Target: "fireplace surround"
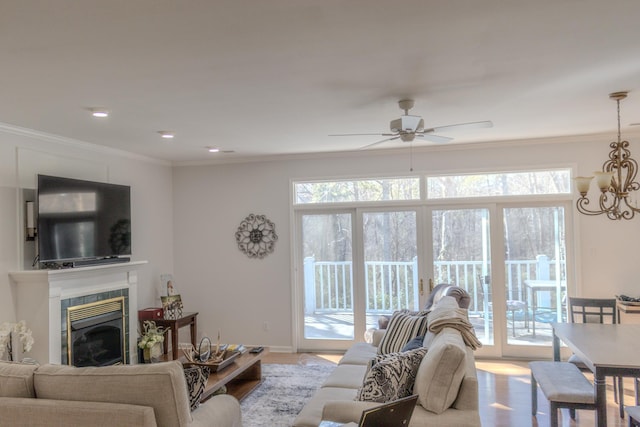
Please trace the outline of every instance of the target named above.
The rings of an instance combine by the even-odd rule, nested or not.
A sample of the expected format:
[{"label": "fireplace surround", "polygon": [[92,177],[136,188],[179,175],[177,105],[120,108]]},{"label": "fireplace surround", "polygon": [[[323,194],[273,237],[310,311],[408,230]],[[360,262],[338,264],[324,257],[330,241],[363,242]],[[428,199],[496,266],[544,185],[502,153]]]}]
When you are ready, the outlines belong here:
[{"label": "fireplace surround", "polygon": [[124,297],[124,363],[135,363],[137,356],[136,346],[137,292],[138,270],[148,262],[144,261],[136,261],[126,263],[54,270],[23,270],[9,273],[12,295],[15,303],[16,319],[24,319],[32,330],[35,343],[29,356],[41,363],[67,364],[69,360],[67,329],[67,309],[74,306],[88,304],[113,298]]}]

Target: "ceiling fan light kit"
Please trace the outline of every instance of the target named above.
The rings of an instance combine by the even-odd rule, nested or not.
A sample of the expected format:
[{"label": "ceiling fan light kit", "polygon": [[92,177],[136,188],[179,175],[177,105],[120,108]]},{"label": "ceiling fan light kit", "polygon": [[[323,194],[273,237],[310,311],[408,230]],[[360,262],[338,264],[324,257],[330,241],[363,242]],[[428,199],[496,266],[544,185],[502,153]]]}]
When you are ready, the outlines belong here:
[{"label": "ceiling fan light kit", "polygon": [[369,134],[336,134],[328,136],[353,136],[376,135],[384,137],[384,139],[362,147],[360,149],[367,149],[385,142],[399,139],[404,142],[411,142],[418,138],[440,143],[451,141],[453,138],[447,136],[437,135],[433,132],[440,131],[447,131],[461,129],[492,127],[493,125],[491,121],[486,121],[463,123],[429,128],[425,129],[423,117],[409,114],[409,110],[414,106],[415,102],[411,98],[398,101],[399,108],[404,111],[404,115],[390,122],[390,129],[391,133]]},{"label": "ceiling fan light kit", "polygon": [[417,116],[409,115],[404,115],[399,118],[391,121],[390,124],[390,128],[391,132],[397,133],[402,131],[413,132],[419,131],[424,129],[424,121],[421,117]]}]

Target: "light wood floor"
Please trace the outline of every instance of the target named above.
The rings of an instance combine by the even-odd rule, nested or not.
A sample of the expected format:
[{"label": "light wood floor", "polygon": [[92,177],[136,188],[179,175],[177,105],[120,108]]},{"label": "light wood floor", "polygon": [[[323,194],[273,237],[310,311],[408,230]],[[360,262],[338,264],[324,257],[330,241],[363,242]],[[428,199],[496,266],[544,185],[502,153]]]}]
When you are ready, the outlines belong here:
[{"label": "light wood floor", "polygon": [[[497,426],[511,427],[520,426],[544,427],[549,425],[549,406],[543,395],[539,392],[538,399],[539,405],[537,418],[531,417],[531,402],[530,373],[527,362],[519,361],[477,360],[476,365],[478,370],[480,409],[481,420],[484,427]],[[263,363],[292,364],[336,364],[342,355],[301,353],[294,354],[284,353],[269,353],[263,358]],[[577,418],[575,422],[570,419],[568,410],[562,409],[560,417],[560,425],[564,427],[591,427],[595,425],[594,411],[577,410]],[[614,402],[612,384],[609,379],[607,392],[608,402],[608,427],[626,427],[628,420],[619,418],[618,411],[618,405]],[[634,404],[633,386],[630,379],[625,385],[625,404]]]}]

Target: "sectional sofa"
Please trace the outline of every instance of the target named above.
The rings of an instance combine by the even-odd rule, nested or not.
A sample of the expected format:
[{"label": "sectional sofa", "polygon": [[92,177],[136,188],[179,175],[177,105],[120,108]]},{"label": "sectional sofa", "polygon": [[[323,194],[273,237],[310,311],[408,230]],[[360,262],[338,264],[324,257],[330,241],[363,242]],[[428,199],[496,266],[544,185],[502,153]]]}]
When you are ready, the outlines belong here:
[{"label": "sectional sofa", "polygon": [[150,364],[81,368],[49,364],[40,366],[0,361],[0,427],[42,427],[47,426],[82,427],[86,426],[117,427],[126,426],[151,427],[241,427],[240,405],[236,399],[227,395],[216,395],[191,412],[184,372],[180,361]]},{"label": "sectional sofa", "polygon": [[[464,326],[466,322],[461,317],[462,312],[466,318],[466,310],[459,307],[456,298],[444,295],[432,308],[427,317],[427,326],[430,322],[435,326],[436,320],[440,326],[436,332],[428,331],[421,345],[428,350],[419,363],[413,386],[413,394],[420,396],[410,422],[410,427],[427,426],[450,427],[480,426],[477,373],[473,351],[479,344]],[[355,400],[364,381],[372,360],[379,354],[377,346],[384,345],[384,334],[396,333],[391,330],[394,322],[393,317],[387,330],[375,330],[371,343],[363,342],[354,344],[341,359],[335,370],[298,415],[294,423],[294,427],[316,427],[323,420],[345,423],[358,422],[363,411],[379,404],[375,402]]]}]

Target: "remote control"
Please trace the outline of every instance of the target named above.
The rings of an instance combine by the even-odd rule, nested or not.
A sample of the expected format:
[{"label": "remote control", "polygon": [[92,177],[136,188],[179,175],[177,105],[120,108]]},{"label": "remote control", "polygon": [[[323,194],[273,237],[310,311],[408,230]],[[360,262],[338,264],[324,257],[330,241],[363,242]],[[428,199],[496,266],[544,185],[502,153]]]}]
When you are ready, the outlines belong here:
[{"label": "remote control", "polygon": [[250,351],[250,353],[259,353],[263,351],[264,347],[260,346],[256,347],[253,347]]}]

